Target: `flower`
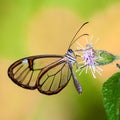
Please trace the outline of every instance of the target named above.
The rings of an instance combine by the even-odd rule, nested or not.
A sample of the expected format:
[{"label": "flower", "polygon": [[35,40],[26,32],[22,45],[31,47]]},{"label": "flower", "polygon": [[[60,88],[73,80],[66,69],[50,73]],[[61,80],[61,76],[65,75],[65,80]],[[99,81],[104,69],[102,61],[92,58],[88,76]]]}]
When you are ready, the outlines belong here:
[{"label": "flower", "polygon": [[[98,65],[96,61],[97,60],[97,56],[96,52],[93,47],[92,44],[86,44],[86,48],[85,48],[81,50],[82,54],[81,57],[84,59],[82,61],[78,63],[80,66],[81,67],[77,67],[79,68],[75,71],[78,72],[80,71],[79,75],[83,74],[82,73],[85,69],[86,67],[86,74],[88,70],[88,67],[91,71],[94,78],[96,78],[95,74],[96,72],[101,75],[102,70],[99,66],[98,68]],[[81,46],[80,43],[79,46]],[[82,65],[79,64],[83,63],[82,64]]]}]

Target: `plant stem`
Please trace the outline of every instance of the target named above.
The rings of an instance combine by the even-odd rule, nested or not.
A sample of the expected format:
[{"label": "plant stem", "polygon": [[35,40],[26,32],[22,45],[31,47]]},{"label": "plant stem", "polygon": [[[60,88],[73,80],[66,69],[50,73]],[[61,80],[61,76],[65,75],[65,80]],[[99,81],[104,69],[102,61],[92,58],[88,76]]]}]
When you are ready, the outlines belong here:
[{"label": "plant stem", "polygon": [[115,60],[120,60],[120,56],[115,56]]}]

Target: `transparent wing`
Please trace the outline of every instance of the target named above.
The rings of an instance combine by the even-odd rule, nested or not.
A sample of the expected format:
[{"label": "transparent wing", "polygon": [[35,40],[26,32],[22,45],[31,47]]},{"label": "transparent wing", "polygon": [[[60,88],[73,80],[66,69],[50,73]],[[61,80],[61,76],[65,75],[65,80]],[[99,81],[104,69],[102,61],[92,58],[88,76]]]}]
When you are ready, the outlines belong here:
[{"label": "transparent wing", "polygon": [[8,75],[12,80],[13,82],[22,87],[28,89],[36,89],[37,87],[37,82],[39,79],[39,75],[42,71],[44,69],[48,67],[49,66],[53,65],[55,63],[60,61],[61,59],[62,61],[63,56],[55,55],[40,55],[38,56],[33,56],[24,58],[17,61],[10,66],[8,70]]},{"label": "transparent wing", "polygon": [[38,89],[41,93],[49,95],[55,94],[61,91],[68,83],[71,77],[71,72],[69,66],[70,65],[66,62],[61,62],[57,63],[53,64],[55,65],[48,66],[48,68],[47,69],[43,69],[43,73],[41,74],[39,74],[38,87]]}]

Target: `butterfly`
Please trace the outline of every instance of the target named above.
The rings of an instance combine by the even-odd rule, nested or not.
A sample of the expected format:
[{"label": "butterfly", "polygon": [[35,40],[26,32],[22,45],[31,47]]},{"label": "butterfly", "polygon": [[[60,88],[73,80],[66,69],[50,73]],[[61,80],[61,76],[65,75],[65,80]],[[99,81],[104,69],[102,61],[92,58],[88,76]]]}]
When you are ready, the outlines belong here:
[{"label": "butterfly", "polygon": [[73,69],[73,65],[78,65],[77,61],[77,57],[81,57],[75,53],[78,51],[80,50],[76,50],[76,52],[73,49],[72,51],[71,47],[77,40],[83,36],[88,36],[88,34],[83,34],[79,36],[76,39],[76,37],[79,32],[88,22],[84,22],[86,23],[82,24],[76,33],[73,37],[69,45],[67,52],[63,55],[39,55],[22,58],[23,59],[18,60],[11,65],[8,69],[8,75],[12,81],[20,87],[32,90],[36,89],[41,93],[48,95],[53,95],[58,93],[66,87],[66,86],[72,77],[73,81],[75,87],[78,92],[78,93],[82,93],[82,88],[78,81],[76,77]]}]

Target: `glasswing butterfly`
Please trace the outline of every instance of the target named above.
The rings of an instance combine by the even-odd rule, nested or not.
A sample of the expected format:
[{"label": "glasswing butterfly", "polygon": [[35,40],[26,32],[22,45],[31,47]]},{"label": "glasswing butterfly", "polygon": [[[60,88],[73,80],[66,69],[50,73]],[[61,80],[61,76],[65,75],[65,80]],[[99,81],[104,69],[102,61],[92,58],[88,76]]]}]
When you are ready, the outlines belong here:
[{"label": "glasswing butterfly", "polygon": [[71,78],[72,77],[74,85],[78,93],[82,93],[82,88],[77,79],[75,75],[74,76],[73,65],[77,64],[76,65],[76,66],[78,65],[77,61],[77,57],[81,57],[81,56],[76,54],[77,51],[80,51],[78,50],[75,51],[71,49],[71,47],[77,40],[83,36],[87,36],[89,34],[83,34],[79,36],[76,39],[76,37],[78,33],[88,22],[85,22],[78,30],[74,36],[73,37],[71,41],[67,51],[65,55],[41,55],[26,57],[19,60],[13,63],[8,69],[8,75],[14,83],[15,83],[21,87],[32,90],[37,89],[39,90],[39,92],[47,95],[51,95],[56,94],[62,90],[68,83]]}]

